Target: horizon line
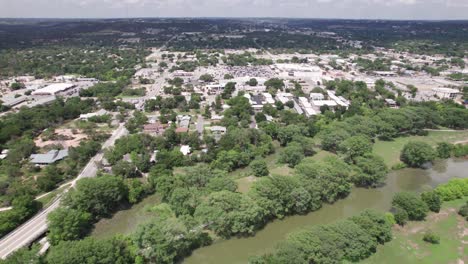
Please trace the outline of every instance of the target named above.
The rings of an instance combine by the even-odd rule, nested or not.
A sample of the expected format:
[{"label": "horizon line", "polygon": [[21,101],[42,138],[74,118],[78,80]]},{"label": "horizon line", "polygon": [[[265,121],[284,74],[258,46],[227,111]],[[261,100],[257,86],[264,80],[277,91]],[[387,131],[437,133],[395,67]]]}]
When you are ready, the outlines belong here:
[{"label": "horizon line", "polygon": [[0,20],[67,20],[107,20],[116,19],[120,20],[131,19],[195,19],[277,19],[300,20],[347,20],[360,21],[358,20],[367,21],[403,21],[436,22],[454,22],[452,21],[468,22],[468,18],[458,19],[431,19],[389,18],[328,18],[306,17],[296,17],[266,16],[253,17],[231,16],[201,16],[197,17],[185,16],[168,16],[166,17],[162,16],[158,17],[150,16],[145,16],[127,17],[118,16],[114,17],[0,17]]}]

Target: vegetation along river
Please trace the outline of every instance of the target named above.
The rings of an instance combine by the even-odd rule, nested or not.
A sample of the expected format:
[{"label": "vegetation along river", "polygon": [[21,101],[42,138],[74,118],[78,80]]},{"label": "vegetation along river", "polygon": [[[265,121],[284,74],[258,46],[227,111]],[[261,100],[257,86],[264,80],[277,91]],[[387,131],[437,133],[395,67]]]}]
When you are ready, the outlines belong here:
[{"label": "vegetation along river", "polygon": [[444,183],[454,177],[468,177],[468,160],[454,159],[449,160],[436,162],[432,168],[427,170],[417,169],[404,169],[389,173],[385,186],[376,189],[354,188],[348,197],[331,205],[325,205],[319,210],[305,215],[288,217],[282,220],[277,220],[269,224],[263,229],[257,232],[255,236],[244,238],[234,238],[227,240],[220,240],[207,247],[202,248],[194,251],[192,255],[188,257],[184,260],[184,264],[247,263],[250,256],[262,254],[272,250],[277,243],[285,238],[287,234],[307,226],[327,223],[331,222],[354,215],[367,208],[372,208],[385,211],[390,209],[391,200],[395,192],[404,191],[418,191],[422,189],[426,186],[430,186],[434,187],[439,184]]}]

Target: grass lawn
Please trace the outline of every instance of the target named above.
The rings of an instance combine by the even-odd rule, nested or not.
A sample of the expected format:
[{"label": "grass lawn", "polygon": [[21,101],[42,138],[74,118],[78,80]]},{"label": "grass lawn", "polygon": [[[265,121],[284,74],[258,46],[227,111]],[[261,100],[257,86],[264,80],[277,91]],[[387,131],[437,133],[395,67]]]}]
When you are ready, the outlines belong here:
[{"label": "grass lawn", "polygon": [[[275,175],[290,176],[294,174],[294,169],[285,164],[278,163],[278,159],[283,147],[279,146],[279,142],[274,142],[275,146],[275,153],[265,157],[266,162],[271,175]],[[234,171],[229,174],[234,177],[235,177],[238,184],[238,192],[246,192],[250,189],[251,185],[255,182],[257,178],[253,174],[249,165],[247,167],[240,169]],[[336,155],[327,151],[319,150],[315,155],[311,157],[314,160],[320,160],[328,156]]]},{"label": "grass lawn", "polygon": [[[379,246],[376,253],[361,263],[379,263],[384,264],[389,263],[422,263],[426,264],[453,263],[467,263],[468,259],[468,250],[466,244],[468,241],[468,222],[456,213],[465,202],[464,198],[456,201],[445,203],[440,213],[430,213],[426,221],[418,222],[410,222],[404,227],[395,227],[393,231],[394,239],[383,246]],[[427,230],[431,230],[436,234],[440,236],[440,244],[430,244],[423,241],[423,235]]]},{"label": "grass lawn", "polygon": [[458,131],[454,132],[446,131],[430,131],[428,136],[417,136],[399,137],[392,141],[383,141],[377,140],[373,147],[374,152],[382,157],[385,161],[388,166],[391,167],[399,163],[400,161],[399,159],[400,153],[403,148],[405,144],[411,141],[422,141],[430,144],[435,146],[438,142],[448,142],[452,143],[464,140],[468,140],[468,131]]}]

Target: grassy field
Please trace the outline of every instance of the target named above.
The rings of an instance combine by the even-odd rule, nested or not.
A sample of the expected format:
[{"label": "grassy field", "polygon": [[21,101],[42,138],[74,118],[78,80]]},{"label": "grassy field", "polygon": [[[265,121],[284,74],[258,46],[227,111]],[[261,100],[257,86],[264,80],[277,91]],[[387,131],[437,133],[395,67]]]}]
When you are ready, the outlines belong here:
[{"label": "grassy field", "polygon": [[374,153],[378,154],[385,160],[386,164],[390,167],[399,163],[400,162],[399,157],[402,149],[405,144],[411,141],[422,141],[430,144],[435,146],[438,142],[449,142],[453,143],[464,140],[468,140],[468,131],[458,131],[454,132],[446,131],[430,131],[428,136],[417,136],[399,137],[392,141],[377,141],[374,145]]},{"label": "grassy field", "polygon": [[[446,263],[468,263],[468,222],[463,218],[457,214],[458,209],[465,203],[465,200],[458,200],[444,204],[440,213],[432,213],[428,216],[426,221],[420,222],[411,222],[404,227],[395,227],[393,231],[394,239],[386,244],[379,247],[374,255],[361,263],[381,263],[379,264],[408,263],[439,264]],[[440,236],[440,244],[431,244],[427,243],[422,240],[424,234],[427,230],[431,230],[436,234]]]},{"label": "grassy field", "polygon": [[[265,159],[271,175],[277,175],[290,176],[294,174],[294,169],[285,164],[278,163],[278,159],[281,152],[283,148],[281,147],[275,141],[275,153],[268,156]],[[236,181],[238,184],[238,192],[247,192],[250,188],[254,181],[255,182],[257,178],[253,174],[249,165],[245,168],[239,169],[232,172],[231,171],[231,175],[238,179]],[[327,151],[320,150],[314,156],[310,157],[315,160],[320,160],[328,156],[335,155]]]}]

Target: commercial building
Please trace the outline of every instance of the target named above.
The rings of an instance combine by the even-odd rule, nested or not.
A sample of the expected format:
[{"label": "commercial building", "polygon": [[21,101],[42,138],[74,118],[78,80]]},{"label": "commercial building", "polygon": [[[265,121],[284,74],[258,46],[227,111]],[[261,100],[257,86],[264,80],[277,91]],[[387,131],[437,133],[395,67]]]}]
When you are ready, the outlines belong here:
[{"label": "commercial building", "polygon": [[30,162],[37,165],[47,165],[52,164],[58,161],[62,160],[68,156],[68,150],[52,150],[45,154],[32,154],[30,157]]},{"label": "commercial building", "polygon": [[52,84],[40,89],[36,90],[33,93],[32,91],[32,95],[39,95],[43,96],[52,95],[56,95],[62,92],[64,92],[75,87],[77,87],[73,84],[65,83],[55,83],[57,84]]}]

